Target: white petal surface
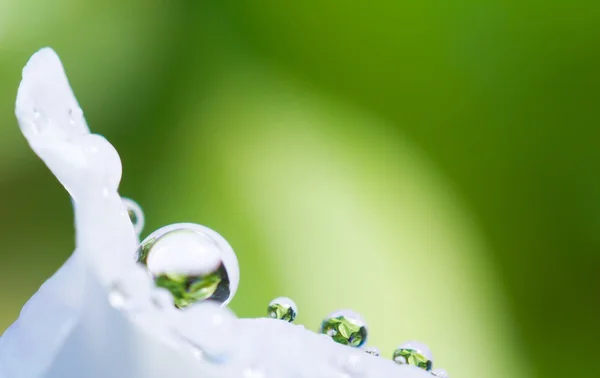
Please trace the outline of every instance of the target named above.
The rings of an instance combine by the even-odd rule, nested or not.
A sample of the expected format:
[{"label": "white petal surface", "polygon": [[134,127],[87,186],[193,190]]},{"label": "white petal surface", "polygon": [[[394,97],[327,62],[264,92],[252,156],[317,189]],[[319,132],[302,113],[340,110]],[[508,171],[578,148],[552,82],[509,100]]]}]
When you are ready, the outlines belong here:
[{"label": "white petal surface", "polygon": [[[371,356],[361,351],[334,343],[330,338],[307,331],[302,327],[272,319],[238,319],[227,309],[205,303],[190,311],[179,312],[165,307],[164,291],[154,289],[150,278],[132,258],[137,245],[136,233],[117,190],[121,175],[121,162],[115,149],[102,137],[90,133],[56,54],[51,49],[43,49],[32,57],[23,72],[23,79],[18,92],[16,112],[22,131],[32,148],[70,193],[74,201],[76,224],[76,251],[60,270],[44,284],[25,306],[20,317],[0,339],[0,378],[120,378],[161,378],[173,376],[180,378],[254,377],[301,378],[368,377],[403,378],[431,377],[427,372],[408,366],[398,366],[390,360]],[[237,262],[226,258],[225,265],[233,264],[237,275]],[[229,245],[217,234],[217,242]]]}]

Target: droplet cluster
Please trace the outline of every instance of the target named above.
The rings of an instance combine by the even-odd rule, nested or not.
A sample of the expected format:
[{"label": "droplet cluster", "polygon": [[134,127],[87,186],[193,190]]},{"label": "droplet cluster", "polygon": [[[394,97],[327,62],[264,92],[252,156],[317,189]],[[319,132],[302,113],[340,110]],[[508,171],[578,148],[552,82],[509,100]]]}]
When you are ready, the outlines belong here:
[{"label": "droplet cluster", "polygon": [[[223,305],[227,304],[233,295],[230,289],[230,279],[223,251],[215,237],[213,231],[198,225],[187,223],[182,223],[163,227],[149,235],[140,245],[136,253],[136,260],[145,267],[157,286],[167,290],[172,296],[174,306],[181,309],[200,302],[209,301]],[[344,309],[332,312],[323,319],[318,331],[335,342],[352,348],[361,349],[367,344],[368,330],[365,320],[356,312]],[[420,368],[439,378],[448,378],[447,372],[442,369],[433,369],[433,356],[428,347],[420,342],[413,341],[400,344],[392,353],[392,360],[400,365],[407,364]],[[267,307],[267,317],[292,323],[298,317],[298,308],[295,302],[287,297],[278,297],[271,301]],[[136,231],[143,226],[143,214],[135,202],[123,199]],[[380,357],[380,351],[374,347],[366,347],[363,352],[375,357]],[[237,259],[233,255],[236,271],[237,267]],[[237,270],[235,277],[237,281],[239,274]]]},{"label": "droplet cluster", "polygon": [[[337,343],[355,348],[362,348],[366,343],[368,335],[367,325],[363,318],[358,314],[350,310],[339,310],[331,313],[323,319],[319,330],[321,334],[328,336]],[[430,372],[434,376],[440,378],[448,378],[447,372],[443,369],[438,369],[432,370],[433,364],[433,357],[431,352],[425,344],[415,341],[410,341],[400,345],[393,351],[392,360],[401,365],[406,364],[414,366]],[[282,320],[289,322],[293,322],[297,315],[298,309],[295,303],[289,297],[278,297],[269,303],[267,313],[269,317]],[[380,350],[374,347],[367,347],[364,352],[376,357],[380,357]]]}]

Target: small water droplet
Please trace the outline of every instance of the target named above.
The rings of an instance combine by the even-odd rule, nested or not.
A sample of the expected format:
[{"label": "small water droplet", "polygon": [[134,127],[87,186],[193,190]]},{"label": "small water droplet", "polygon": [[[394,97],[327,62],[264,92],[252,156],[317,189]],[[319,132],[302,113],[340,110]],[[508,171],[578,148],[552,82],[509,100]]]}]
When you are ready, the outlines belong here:
[{"label": "small water droplet", "polygon": [[431,352],[425,344],[414,341],[403,343],[394,351],[392,360],[399,364],[406,364],[413,365],[428,371],[432,370],[433,361],[433,357]]},{"label": "small water droplet", "polygon": [[374,356],[380,356],[380,352],[378,348],[374,347],[370,347],[366,349],[365,352]]},{"label": "small water droplet", "polygon": [[72,108],[68,109],[69,123],[71,126],[75,126],[77,124],[77,120],[79,120],[83,118],[83,112],[81,108],[79,107],[74,107],[76,108]]},{"label": "small water droplet", "polygon": [[216,242],[199,227],[195,227],[191,224],[183,224],[164,227],[154,232],[142,242],[137,252],[137,261],[145,266],[153,277],[157,286],[169,290],[173,296],[175,305],[179,308],[183,308],[197,302],[209,299],[223,304],[231,296],[230,285],[228,273],[221,259],[221,252]]},{"label": "small water droplet", "polygon": [[204,355],[203,351],[200,349],[196,347],[192,347],[192,354],[195,358],[200,359],[202,359]]},{"label": "small water droplet", "polygon": [[279,297],[271,301],[267,309],[267,312],[269,316],[276,319],[280,319],[289,322],[293,322],[297,316],[298,312],[298,308],[294,301],[287,297]]},{"label": "small water droplet", "polygon": [[432,375],[439,378],[449,378],[449,376],[445,369],[435,369],[431,371],[431,373]]},{"label": "small water droplet", "polygon": [[332,313],[323,320],[320,331],[324,334],[328,335],[336,342],[341,344],[359,348],[364,345],[367,339],[367,327],[366,323],[362,317],[356,313],[350,310],[341,310]]},{"label": "small water droplet", "polygon": [[125,307],[127,302],[127,296],[120,285],[116,284],[117,285],[113,285],[113,286],[109,292],[108,299],[110,304],[114,307],[118,309],[121,309]]},{"label": "small water droplet", "polygon": [[76,125],[75,124],[75,119],[73,117],[73,109],[69,109],[68,111],[69,119],[69,124],[72,126]]},{"label": "small water droplet", "polygon": [[259,370],[250,368],[248,368],[244,370],[243,375],[244,378],[264,378],[266,377],[265,373]]},{"label": "small water droplet", "polygon": [[142,233],[144,227],[145,221],[145,217],[143,211],[139,205],[134,201],[128,198],[121,198],[127,210],[128,215],[131,221],[138,236]]},{"label": "small water droplet", "polygon": [[30,125],[32,131],[36,134],[40,134],[41,132],[40,124],[39,124],[42,117],[42,114],[35,107],[33,110],[33,119],[29,121],[29,125]]}]

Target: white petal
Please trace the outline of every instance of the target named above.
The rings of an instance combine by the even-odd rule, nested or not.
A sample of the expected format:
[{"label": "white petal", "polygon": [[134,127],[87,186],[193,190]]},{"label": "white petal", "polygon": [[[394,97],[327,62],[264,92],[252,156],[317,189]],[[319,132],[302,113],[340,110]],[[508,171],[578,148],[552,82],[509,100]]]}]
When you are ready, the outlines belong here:
[{"label": "white petal", "polygon": [[[62,378],[75,377],[98,378],[161,378],[173,376],[180,378],[236,378],[244,376],[290,378],[361,377],[413,378],[430,377],[430,373],[407,366],[399,366],[384,358],[370,358],[363,352],[334,343],[330,338],[310,332],[303,327],[272,319],[238,319],[226,309],[205,304],[189,312],[163,308],[167,298],[153,287],[150,277],[132,260],[137,244],[135,231],[117,189],[121,174],[121,164],[117,152],[104,138],[90,133],[80,111],[73,113],[72,109],[79,109],[57,56],[51,49],[43,49],[32,57],[23,72],[23,80],[19,89],[16,111],[22,131],[33,149],[70,193],[74,200],[76,224],[76,251],[60,270],[44,284],[25,306],[19,319],[0,339],[0,378]],[[224,262],[238,275],[237,262],[224,257]],[[229,249],[229,244],[215,232],[214,238]],[[239,277],[233,279],[235,291]]]}]

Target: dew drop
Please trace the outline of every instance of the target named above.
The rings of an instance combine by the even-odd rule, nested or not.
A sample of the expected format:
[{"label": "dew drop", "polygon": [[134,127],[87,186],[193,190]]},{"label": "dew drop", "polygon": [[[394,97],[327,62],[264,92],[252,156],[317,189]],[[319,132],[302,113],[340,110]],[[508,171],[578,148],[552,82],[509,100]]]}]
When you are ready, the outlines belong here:
[{"label": "dew drop", "polygon": [[72,126],[76,125],[75,124],[75,120],[73,116],[73,109],[69,109],[68,113],[69,115],[69,124]]},{"label": "dew drop", "polygon": [[30,125],[31,129],[35,134],[39,134],[41,133],[41,129],[39,124],[41,121],[42,115],[40,111],[34,107],[33,112],[33,120],[30,121]]},{"label": "dew drop", "polygon": [[69,122],[70,126],[74,126],[78,123],[76,122],[80,120],[83,118],[83,112],[81,108],[79,107],[74,107],[76,108],[71,108],[68,110]]},{"label": "dew drop", "polygon": [[322,322],[320,332],[329,336],[336,342],[342,344],[358,348],[364,345],[367,339],[367,327],[366,323],[362,317],[356,313],[350,310],[339,310],[328,315]]},{"label": "dew drop", "polygon": [[409,364],[423,369],[429,371],[432,369],[433,361],[433,357],[431,351],[425,344],[414,341],[403,343],[394,351],[392,360],[399,364]]},{"label": "dew drop", "polygon": [[371,355],[379,357],[380,356],[380,352],[378,348],[374,347],[370,347],[366,349],[365,352]]},{"label": "dew drop", "polygon": [[198,359],[202,359],[204,356],[204,352],[200,349],[196,347],[192,347],[192,351],[191,352],[194,358]]},{"label": "dew drop", "polygon": [[243,374],[243,378],[266,378],[266,375],[261,371],[256,369],[248,368],[244,370]]},{"label": "dew drop", "polygon": [[138,236],[142,233],[145,223],[145,217],[143,211],[139,205],[134,201],[128,198],[121,198],[127,210],[128,215],[134,227],[135,232]]},{"label": "dew drop", "polygon": [[294,301],[287,297],[279,297],[271,301],[267,309],[267,312],[270,317],[276,319],[280,319],[289,322],[293,322],[297,316],[298,312],[298,308]]},{"label": "dew drop", "polygon": [[431,373],[432,375],[439,378],[449,378],[449,376],[445,369],[435,369],[431,371]]},{"label": "dew drop", "polygon": [[125,307],[127,302],[127,296],[123,289],[120,285],[114,285],[109,292],[108,297],[109,302],[114,308],[121,309]]},{"label": "dew drop", "polygon": [[[136,254],[137,261],[145,266],[154,279],[156,285],[170,291],[174,299],[175,307],[183,308],[200,301],[211,300],[223,304],[228,303],[234,293],[231,288],[229,271],[224,256],[229,251],[224,251],[221,246],[203,226],[186,223],[167,226],[152,233],[141,244]],[[238,269],[237,260],[233,254],[235,261],[234,269]],[[234,278],[238,279],[239,272],[235,271]]]}]

